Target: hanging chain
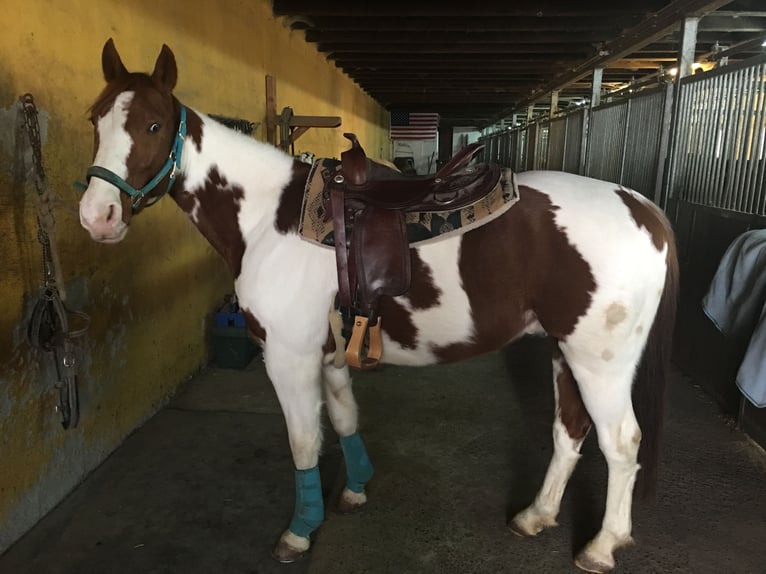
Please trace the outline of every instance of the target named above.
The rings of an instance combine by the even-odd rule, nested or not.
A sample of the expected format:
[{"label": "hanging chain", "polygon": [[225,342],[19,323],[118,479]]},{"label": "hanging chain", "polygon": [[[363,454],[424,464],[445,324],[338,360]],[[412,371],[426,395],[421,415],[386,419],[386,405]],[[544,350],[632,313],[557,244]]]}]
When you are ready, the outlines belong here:
[{"label": "hanging chain", "polygon": [[[87,330],[90,319],[85,313],[67,310],[60,291],[64,282],[59,280],[60,267],[55,242],[54,196],[48,185],[42,161],[42,147],[37,109],[31,94],[27,93],[20,98],[23,107],[24,123],[32,150],[36,189],[38,197],[37,208],[38,239],[42,247],[43,288],[40,300],[33,311],[28,331],[29,340],[33,346],[53,353],[58,380],[55,386],[59,392],[59,402],[57,409],[61,417],[61,424],[66,429],[73,428],[78,425],[80,415],[76,371],[77,360],[72,339],[83,335]],[[80,329],[70,330],[69,323],[69,314],[79,317],[83,325]]]},{"label": "hanging chain", "polygon": [[42,247],[42,266],[44,283],[46,287],[55,287],[57,266],[54,257],[49,229],[51,232],[55,223],[52,208],[52,199],[42,161],[42,148],[37,109],[32,95],[28,93],[21,97],[23,108],[26,129],[33,154],[33,164],[35,175],[35,186],[39,200],[37,212],[38,232],[38,239]]}]

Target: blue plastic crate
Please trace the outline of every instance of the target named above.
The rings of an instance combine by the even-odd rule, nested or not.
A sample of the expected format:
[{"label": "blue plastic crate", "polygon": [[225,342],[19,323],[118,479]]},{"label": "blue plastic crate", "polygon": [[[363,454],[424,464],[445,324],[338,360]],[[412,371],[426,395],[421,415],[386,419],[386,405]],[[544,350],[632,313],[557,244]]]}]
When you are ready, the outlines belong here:
[{"label": "blue plastic crate", "polygon": [[217,327],[230,327],[245,328],[246,326],[245,316],[240,312],[234,312],[220,311],[215,313],[215,322]]}]

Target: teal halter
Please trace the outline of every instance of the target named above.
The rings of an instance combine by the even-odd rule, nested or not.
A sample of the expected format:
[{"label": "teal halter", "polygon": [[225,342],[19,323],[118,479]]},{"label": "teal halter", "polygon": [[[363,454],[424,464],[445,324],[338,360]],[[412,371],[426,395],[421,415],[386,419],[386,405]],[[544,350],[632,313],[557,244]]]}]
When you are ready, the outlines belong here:
[{"label": "teal halter", "polygon": [[[186,106],[180,105],[180,122],[173,147],[166,162],[157,174],[144,186],[140,189],[136,189],[122,178],[110,170],[101,166],[93,165],[86,171],[86,179],[88,183],[92,177],[97,177],[114,185],[132,198],[132,211],[137,211],[138,206],[145,196],[155,188],[164,177],[170,173],[168,185],[165,191],[144,206],[150,207],[159,201],[171,188],[180,169],[184,142],[187,133],[186,118]],[[76,182],[75,186],[81,189],[86,189],[87,185],[81,182]]]}]

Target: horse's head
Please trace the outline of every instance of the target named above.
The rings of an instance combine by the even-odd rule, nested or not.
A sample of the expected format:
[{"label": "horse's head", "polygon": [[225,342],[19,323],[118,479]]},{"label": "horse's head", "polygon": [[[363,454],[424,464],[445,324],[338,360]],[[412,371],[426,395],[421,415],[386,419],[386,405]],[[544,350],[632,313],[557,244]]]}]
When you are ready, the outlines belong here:
[{"label": "horse's head", "polygon": [[110,38],[104,46],[102,53],[102,68],[107,85],[91,108],[91,121],[94,127],[94,160],[87,172],[88,184],[80,203],[80,221],[95,241],[112,243],[119,242],[125,237],[132,215],[162,197],[173,183],[180,164],[182,147],[185,134],[185,110],[171,94],[178,76],[174,55],[168,47],[163,45],[152,74],[129,73],[123,64],[113,42]]}]

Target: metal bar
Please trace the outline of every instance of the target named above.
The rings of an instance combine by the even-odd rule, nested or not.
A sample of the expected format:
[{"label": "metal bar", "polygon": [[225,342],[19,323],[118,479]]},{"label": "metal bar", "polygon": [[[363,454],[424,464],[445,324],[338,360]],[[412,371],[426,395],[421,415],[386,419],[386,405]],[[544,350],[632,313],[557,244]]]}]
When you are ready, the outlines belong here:
[{"label": "metal bar", "polygon": [[724,203],[725,167],[726,141],[726,131],[728,123],[728,116],[725,106],[730,105],[729,90],[729,81],[732,74],[725,74],[717,81],[718,91],[716,95],[717,111],[718,112],[715,116],[715,134],[713,142],[713,147],[712,184],[710,188],[712,192],[716,192],[717,196],[708,204],[722,207]]},{"label": "metal bar", "polygon": [[592,90],[591,95],[591,107],[595,107],[599,106],[600,102],[600,95],[602,83],[603,73],[603,67],[598,67],[593,70]]},{"label": "metal bar", "polygon": [[666,162],[669,151],[669,138],[671,126],[671,119],[673,95],[674,92],[672,83],[668,83],[664,90],[658,154],[656,165],[657,165],[653,193],[652,193],[654,202],[664,210],[668,209],[666,199],[662,197],[662,184],[664,179]]},{"label": "metal bar", "polygon": [[559,93],[558,89],[551,92],[550,113],[552,115],[558,113],[558,107]]},{"label": "metal bar", "polygon": [[[764,187],[766,172],[766,143],[762,138],[761,141],[759,159],[758,174],[755,183],[755,189],[761,191],[758,200],[758,207],[755,211],[760,215],[766,214],[766,192],[764,192]],[[762,124],[762,133],[766,132],[766,124]],[[764,94],[764,98],[766,99],[766,94]]]},{"label": "metal bar", "polygon": [[766,70],[766,66],[760,65],[754,68],[751,80],[752,88],[754,93],[751,122],[752,128],[748,153],[748,158],[747,167],[745,171],[743,185],[747,191],[747,198],[743,210],[749,213],[753,213],[755,198],[758,194],[759,190],[752,185],[754,181],[753,177],[760,159],[760,149],[763,130],[764,89],[765,85],[762,79]]},{"label": "metal bar", "polygon": [[758,68],[755,76],[756,80],[755,84],[758,89],[758,94],[753,121],[754,125],[753,148],[751,154],[750,166],[748,167],[747,174],[746,183],[752,190],[747,207],[748,213],[756,213],[758,203],[759,195],[763,195],[763,190],[759,187],[755,186],[759,166],[766,158],[763,157],[764,151],[764,137],[766,137],[766,125],[764,125],[764,109],[766,109],[766,82],[758,80],[766,75],[766,67],[762,63]]},{"label": "metal bar", "polygon": [[679,57],[677,77],[680,79],[692,74],[692,65],[695,60],[695,51],[699,18],[693,17],[685,17],[681,29],[681,45]]},{"label": "metal bar", "polygon": [[568,137],[570,121],[570,116],[566,116],[568,117],[564,120],[563,129],[564,129],[563,138],[561,157],[561,170],[566,172],[566,162],[568,147]]},{"label": "metal bar", "polygon": [[748,163],[750,142],[752,134],[751,127],[752,126],[754,97],[755,86],[753,69],[743,73],[742,82],[739,87],[739,94],[743,95],[743,90],[747,90],[745,105],[739,106],[739,117],[738,126],[739,143],[738,148],[739,154],[739,158],[736,165],[734,181],[735,199],[736,197],[735,207],[737,211],[743,211],[744,205],[748,194],[748,190],[744,185],[744,178]]},{"label": "metal bar", "polygon": [[[712,149],[711,164],[708,169],[710,182],[708,187],[711,198],[707,205],[721,205],[723,194],[721,173],[722,157],[725,140],[723,130],[725,125],[726,117],[723,107],[726,100],[729,74],[711,78],[711,82],[714,88],[713,97],[708,99],[711,120],[709,129],[712,129]],[[717,193],[717,197],[712,198],[713,193]]]},{"label": "metal bar", "polygon": [[[719,116],[718,107],[721,101],[721,82],[712,77],[709,86],[702,84],[694,84],[690,86],[696,95],[696,101],[694,107],[698,112],[699,133],[697,149],[698,162],[692,169],[692,173],[700,173],[698,184],[700,188],[700,203],[709,203],[713,200],[712,195],[716,189],[713,184],[715,164],[714,166]],[[710,156],[705,160],[706,145]]]},{"label": "metal bar", "polygon": [[617,183],[622,185],[624,182],[625,165],[627,150],[627,143],[629,135],[631,110],[632,108],[632,99],[628,99],[626,103],[625,125],[622,137],[622,145],[619,162],[620,163],[619,167]]},{"label": "metal bar", "polygon": [[578,174],[584,175],[586,171],[587,154],[589,138],[590,121],[591,117],[591,110],[584,108],[583,112],[581,138],[580,147],[580,159],[578,167]]},{"label": "metal bar", "polygon": [[[727,81],[727,76],[710,77],[710,90],[701,89],[700,96],[704,101],[706,114],[703,119],[707,135],[707,141],[710,155],[706,167],[706,174],[705,205],[711,205],[721,204],[722,192],[720,170],[722,162],[721,158],[724,142],[723,126],[725,122],[725,111],[723,107],[726,99]],[[699,84],[703,89],[705,84]],[[696,83],[691,87],[698,87]]]},{"label": "metal bar", "polygon": [[738,76],[742,70],[738,70],[726,79],[731,79],[728,88],[728,95],[727,99],[728,105],[726,109],[726,121],[724,130],[725,134],[725,144],[724,153],[722,153],[723,195],[722,208],[731,209],[731,196],[732,192],[731,183],[731,169],[732,163],[731,158],[732,146],[732,120],[734,115],[733,111],[737,101],[736,92]]}]

